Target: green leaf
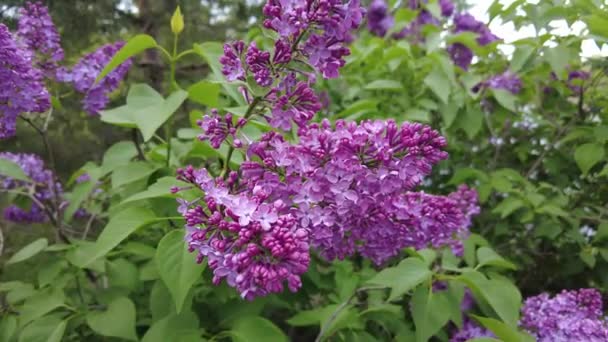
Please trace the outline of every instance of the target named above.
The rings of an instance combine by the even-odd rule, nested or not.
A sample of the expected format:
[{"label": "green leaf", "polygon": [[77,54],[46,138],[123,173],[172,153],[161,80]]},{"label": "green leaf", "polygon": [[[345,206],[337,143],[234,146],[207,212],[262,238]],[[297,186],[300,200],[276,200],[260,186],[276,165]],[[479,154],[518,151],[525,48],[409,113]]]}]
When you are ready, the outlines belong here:
[{"label": "green leaf", "polygon": [[510,65],[510,69],[514,72],[520,71],[530,58],[536,50],[533,46],[525,44],[521,44],[523,45],[518,45],[515,51]]},{"label": "green leaf", "polygon": [[143,51],[147,49],[157,47],[157,43],[152,36],[141,34],[130,39],[113,57],[100,73],[96,80],[98,82],[120,65],[128,59],[133,56],[138,54]]},{"label": "green leaf", "polygon": [[519,318],[519,311],[521,304],[521,294],[515,285],[503,278],[497,276],[491,279],[487,279],[484,275],[476,271],[469,271],[459,275],[458,280],[463,281],[472,291],[475,297],[485,301],[504,322],[513,327],[517,326]]},{"label": "green leaf", "polygon": [[135,290],[139,284],[139,273],[136,265],[123,258],[122,258],[111,261],[108,260],[106,270],[109,285],[113,288],[119,288],[127,290],[131,292]]},{"label": "green leaf", "polygon": [[59,275],[63,270],[67,268],[68,264],[66,260],[62,259],[58,259],[54,260],[50,260],[43,263],[41,269],[38,271],[37,278],[40,289],[52,283]]},{"label": "green leaf", "polygon": [[508,197],[505,199],[492,210],[493,213],[500,213],[502,219],[503,219],[511,215],[512,213],[521,208],[526,204],[520,199],[513,197]]},{"label": "green leaf", "polygon": [[517,110],[516,105],[517,99],[518,98],[508,91],[503,89],[492,89],[492,94],[493,92],[494,97],[501,106],[514,112],[518,111]]},{"label": "green leaf", "polygon": [[370,284],[386,286],[392,289],[388,301],[391,301],[399,298],[416,286],[430,278],[432,274],[425,262],[418,258],[407,258],[399,263],[397,266],[384,269],[367,282]]},{"label": "green leaf", "polygon": [[115,170],[115,169],[128,163],[137,155],[137,151],[135,146],[133,142],[127,141],[121,141],[111,146],[105,153],[103,157],[101,168],[102,168],[102,175],[104,175]]},{"label": "green leaf", "polygon": [[580,146],[576,149],[574,154],[574,158],[579,168],[583,173],[583,174],[587,174],[591,169],[595,165],[604,159],[605,153],[604,147],[598,143],[588,143]]},{"label": "green leaf", "polygon": [[24,247],[12,256],[5,264],[12,264],[24,261],[36,255],[45,249],[48,245],[48,240],[45,238],[39,238]]},{"label": "green leaf", "polygon": [[105,255],[131,234],[139,228],[154,222],[156,218],[153,212],[145,208],[135,207],[131,207],[120,212],[112,217],[101,233],[97,240],[94,244],[80,246],[75,251],[77,257],[73,258],[72,262],[79,267],[85,267],[89,265],[99,258]]},{"label": "green leaf", "polygon": [[120,167],[115,170],[112,174],[111,178],[112,184],[112,188],[117,188],[124,185],[140,180],[147,177],[156,171],[158,168],[153,164],[141,161],[135,161]]},{"label": "green leaf", "polygon": [[221,86],[220,84],[207,81],[199,81],[188,88],[188,98],[193,101],[211,108],[219,107],[219,99]]},{"label": "green leaf", "polygon": [[477,251],[477,255],[478,263],[477,268],[480,268],[484,266],[492,266],[511,269],[515,270],[517,267],[512,263],[506,260],[495,252],[495,251],[488,247],[480,247]]},{"label": "green leaf", "polygon": [[595,35],[606,38],[608,38],[608,18],[603,17],[599,15],[593,15],[584,17],[584,20],[590,32]]},{"label": "green leaf", "polygon": [[196,263],[195,255],[188,251],[187,245],[184,241],[184,230],[173,230],[163,237],[163,239],[159,242],[155,258],[158,271],[163,281],[169,290],[176,306],[176,312],[181,313],[184,302],[192,286],[200,277],[205,267]]},{"label": "green leaf", "polygon": [[559,77],[568,65],[570,58],[570,50],[566,47],[562,45],[557,46],[552,48],[545,49],[545,57],[551,66],[556,75]]},{"label": "green leaf", "polygon": [[[309,310],[303,310],[296,313],[295,315],[285,321],[290,325],[295,326],[309,326],[318,325],[322,323],[324,317],[327,316],[327,317],[340,306],[336,304],[334,304],[326,307]],[[329,315],[325,314],[329,311]]]},{"label": "green leaf", "polygon": [[11,338],[14,334],[17,328],[17,317],[9,315],[4,315],[2,319],[0,319],[0,342],[7,342],[12,341]]},{"label": "green leaf", "polygon": [[584,249],[580,251],[579,256],[582,261],[590,268],[593,269],[595,266],[597,261],[595,256],[590,249]]},{"label": "green leaf", "polygon": [[19,165],[9,160],[0,157],[0,175],[7,176],[16,180],[27,181],[31,181],[28,176],[27,176]]},{"label": "green leaf", "polygon": [[459,125],[465,132],[469,138],[469,139],[473,139],[480,131],[482,127],[484,115],[480,108],[475,107],[473,108],[467,108],[459,113]]},{"label": "green leaf", "polygon": [[111,337],[115,337],[133,341],[137,341],[137,337],[135,328],[136,312],[135,306],[131,300],[125,297],[119,297],[109,303],[106,310],[102,312],[98,312],[92,311],[87,314],[86,319],[87,323],[92,330],[101,335]]},{"label": "green leaf", "polygon": [[67,325],[67,320],[63,320],[59,317],[54,315],[52,316],[47,316],[39,319],[26,326],[21,333],[18,342],[61,342]]},{"label": "green leaf", "polygon": [[[469,315],[480,323],[486,328],[493,332],[500,340],[505,341],[523,342],[529,340],[529,336],[521,333],[514,327],[512,327],[502,322],[492,318],[481,317],[476,315]],[[533,339],[529,341],[534,341]]]},{"label": "green leaf", "polygon": [[449,81],[443,72],[440,69],[436,68],[424,79],[424,82],[443,103],[447,104],[450,95],[451,87]]},{"label": "green leaf", "polygon": [[144,342],[164,342],[168,341],[181,342],[193,342],[202,341],[200,334],[198,317],[192,311],[184,311],[183,313],[170,315],[154,323],[146,333],[141,341]]},{"label": "green leaf", "polygon": [[48,289],[39,292],[25,301],[20,311],[19,322],[19,326],[24,326],[31,322],[64,305],[65,297],[62,290]]},{"label": "green leaf", "polygon": [[416,329],[416,342],[423,342],[428,341],[430,337],[434,336],[448,321],[450,317],[449,303],[444,293],[439,292],[433,293],[430,287],[421,286],[416,289],[413,295],[411,302],[411,310]]},{"label": "green leaf", "polygon": [[141,131],[144,141],[150,140],[158,128],[162,126],[181,105],[188,96],[188,93],[182,90],[178,90],[172,93],[166,100],[161,95],[149,86],[145,84],[136,84],[131,87],[127,96],[126,105],[114,109],[101,112],[101,120],[108,123],[122,126],[131,127],[135,126]]},{"label": "green leaf", "polygon": [[68,199],[70,203],[69,204],[67,210],[66,208],[65,216],[69,223],[72,218],[74,214],[80,207],[82,203],[91,193],[97,185],[97,181],[101,176],[101,170],[96,167],[94,168],[90,168],[86,171],[90,178],[88,181],[76,184],[73,190]]},{"label": "green leaf", "polygon": [[234,342],[255,342],[259,341],[270,342],[284,342],[288,341],[287,336],[272,322],[264,318],[256,316],[248,316],[237,319],[232,326],[231,333]]},{"label": "green leaf", "polygon": [[391,80],[374,80],[365,86],[365,89],[372,90],[392,90],[401,91],[405,88],[403,88],[403,84],[397,81]]},{"label": "green leaf", "polygon": [[178,180],[173,177],[164,177],[160,178],[146,190],[142,192],[135,194],[121,202],[121,204],[147,199],[154,198],[162,197],[175,198],[176,196],[170,192],[171,187],[176,186],[180,187],[187,186],[187,183]]}]

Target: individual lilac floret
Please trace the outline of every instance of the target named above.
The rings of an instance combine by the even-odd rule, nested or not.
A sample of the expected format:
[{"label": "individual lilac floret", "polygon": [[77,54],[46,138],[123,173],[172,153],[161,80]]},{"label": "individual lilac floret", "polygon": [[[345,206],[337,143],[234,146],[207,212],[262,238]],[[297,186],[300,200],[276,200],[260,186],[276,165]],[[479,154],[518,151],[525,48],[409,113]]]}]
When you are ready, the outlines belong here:
[{"label": "individual lilac floret", "polygon": [[13,39],[6,25],[0,24],[0,69],[0,139],[6,139],[15,135],[16,124],[16,120],[19,114],[24,113],[41,113],[47,111],[50,107],[50,96],[43,82],[43,76],[42,72],[32,66],[32,62],[29,58],[30,54],[26,51],[20,48]]},{"label": "individual lilac floret", "polygon": [[306,82],[297,82],[295,74],[291,73],[266,97],[273,105],[271,116],[266,119],[273,127],[288,131],[292,129],[292,122],[295,122],[298,126],[302,126],[308,123],[321,108],[322,104],[314,92]]},{"label": "individual lilac floret", "polygon": [[59,62],[64,59],[64,52],[61,46],[59,34],[48,12],[48,8],[40,2],[26,2],[25,6],[19,9],[19,14],[17,35],[17,39],[34,54],[34,58],[37,67],[44,71],[50,77],[54,78],[54,74]]},{"label": "individual lilac floret", "polygon": [[228,185],[224,181],[212,179],[205,170],[196,170],[189,167],[178,171],[179,179],[191,183],[204,191],[205,197],[203,203],[193,203],[181,202],[180,211],[186,220],[186,240],[190,250],[197,253],[199,263],[206,257],[209,266],[214,272],[213,282],[218,285],[224,278],[229,286],[235,287],[244,298],[249,300],[272,293],[283,292],[285,282],[293,293],[301,287],[300,275],[308,269],[309,257],[308,230],[301,228],[294,216],[288,213],[280,213],[284,205],[279,201],[270,202],[262,192],[250,196],[245,193],[231,194]]},{"label": "individual lilac floret", "polygon": [[504,73],[497,75],[493,76],[485,81],[482,82],[473,88],[473,92],[477,92],[486,88],[497,89],[503,89],[508,91],[515,95],[521,91],[523,84],[519,76],[509,71],[505,71]]},{"label": "individual lilac floret", "polygon": [[573,71],[568,72],[568,79],[567,84],[568,86],[574,93],[579,94],[583,91],[583,83],[590,78],[590,73],[587,72],[582,70],[577,70]]},{"label": "individual lilac floret", "polygon": [[85,94],[83,101],[84,110],[91,115],[98,115],[100,111],[104,109],[109,102],[109,94],[117,89],[123,79],[126,75],[130,68],[132,63],[130,59],[124,62],[107,75],[97,83],[94,82],[103,69],[117,52],[124,46],[124,42],[115,42],[117,43],[104,45],[92,53],[85,55],[70,71],[62,70],[58,72],[58,80],[68,83],[72,83],[75,89],[80,93]]},{"label": "individual lilac floret", "polygon": [[549,294],[545,293],[526,299],[523,306],[520,326],[533,335],[539,342],[562,341],[580,341],[593,342],[608,341],[608,323],[603,316],[602,299],[601,295],[596,289],[580,289],[571,291],[565,290],[551,298]]},{"label": "individual lilac floret", "polygon": [[245,49],[245,43],[241,41],[238,41],[233,43],[224,45],[224,54],[220,58],[220,62],[223,66],[222,72],[228,81],[232,81],[231,82],[239,80],[244,81],[245,79],[245,69],[244,71],[242,60]]},{"label": "individual lilac floret", "polygon": [[222,117],[221,117],[216,109],[212,109],[211,115],[205,115],[202,119],[197,121],[197,124],[204,132],[197,137],[201,141],[209,141],[209,142],[213,148],[218,149],[224,141],[226,141],[228,137],[232,137],[235,147],[241,147],[240,140],[236,139],[237,130],[241,128],[246,124],[246,120],[242,118],[239,119],[235,125],[233,122],[233,116],[229,113]]},{"label": "individual lilac floret", "polygon": [[[55,177],[51,171],[45,168],[44,163],[38,156],[31,154],[18,154],[7,152],[0,153],[0,158],[8,160],[20,166],[23,171],[32,181],[23,181],[0,175],[0,190],[13,190],[31,194],[39,202],[44,203],[48,203],[55,200],[55,191],[61,192],[57,195],[62,196],[61,185],[55,181]],[[15,205],[11,205],[4,210],[4,218],[10,221],[24,223],[37,223],[44,222],[48,219],[43,209],[35,202],[27,209],[22,208]]]},{"label": "individual lilac floret", "polygon": [[388,30],[393,27],[394,23],[394,18],[389,12],[388,3],[384,0],[373,0],[370,5],[367,12],[367,17],[368,27],[371,33],[381,37],[385,36]]},{"label": "individual lilac floret", "polygon": [[454,64],[460,67],[464,70],[468,70],[469,67],[472,62],[474,55],[473,51],[468,47],[461,43],[455,43],[448,46],[447,50]]},{"label": "individual lilac floret", "polygon": [[441,11],[442,16],[446,17],[450,17],[454,12],[455,6],[452,0],[439,0],[439,3]]}]

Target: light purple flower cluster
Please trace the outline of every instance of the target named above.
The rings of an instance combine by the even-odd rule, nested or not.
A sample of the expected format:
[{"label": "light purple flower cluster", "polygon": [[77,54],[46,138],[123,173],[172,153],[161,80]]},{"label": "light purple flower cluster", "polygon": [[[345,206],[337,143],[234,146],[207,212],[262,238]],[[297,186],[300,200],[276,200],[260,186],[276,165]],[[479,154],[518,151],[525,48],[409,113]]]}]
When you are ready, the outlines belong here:
[{"label": "light purple flower cluster", "polygon": [[120,83],[130,69],[132,63],[130,59],[124,62],[97,83],[95,81],[99,74],[117,52],[124,46],[124,42],[116,42],[116,43],[104,45],[95,51],[86,55],[70,70],[65,69],[58,71],[57,80],[68,83],[72,83],[75,89],[80,93],[85,94],[83,101],[84,110],[91,115],[98,115],[100,111],[106,107],[109,101],[109,94],[118,88]]},{"label": "light purple flower cluster", "polygon": [[[388,30],[394,26],[394,17],[389,11],[387,2],[384,0],[375,0],[369,5],[367,18],[369,31],[374,34],[381,37],[385,36]],[[418,41],[424,40],[421,34],[421,30],[424,25],[440,25],[439,19],[434,17],[427,9],[422,8],[427,1],[411,0],[408,3],[408,7],[413,10],[420,10],[414,21],[400,32],[394,34],[393,38],[400,39],[408,36],[413,37]],[[450,0],[440,0],[439,4],[442,16],[448,18],[454,13],[454,3]]]},{"label": "light purple flower cluster", "polygon": [[498,75],[493,76],[477,85],[473,89],[474,93],[488,88],[495,89],[503,89],[508,91],[515,95],[519,93],[522,89],[523,85],[521,78],[517,75],[508,70],[503,73]]},{"label": "light purple flower cluster", "polygon": [[181,180],[194,184],[205,192],[204,206],[197,202],[181,202],[180,211],[187,221],[187,231],[186,240],[191,251],[197,251],[199,263],[206,257],[214,274],[213,283],[218,284],[225,278],[227,283],[238,290],[242,297],[250,300],[256,297],[283,291],[284,282],[287,282],[289,289],[295,293],[301,286],[300,275],[307,270],[309,262],[309,232],[298,225],[296,218],[286,210],[285,205],[280,200],[270,201],[267,195],[260,191],[251,194],[245,193],[233,194],[237,173],[232,174],[226,182],[220,179],[212,179],[205,169],[197,170],[190,167],[177,171]]},{"label": "light purple flower cluster", "polygon": [[[479,45],[484,46],[500,39],[493,34],[490,30],[484,23],[479,21],[473,16],[467,13],[459,13],[454,16],[454,26],[453,31],[454,33],[465,32],[472,32],[478,34],[477,41]],[[448,48],[448,52],[455,64],[461,67],[462,69],[467,70],[471,63],[474,55],[472,49],[461,43],[453,43]]]},{"label": "light purple flower cluster", "polygon": [[53,78],[59,62],[64,59],[64,52],[61,46],[61,39],[46,7],[40,2],[31,3],[27,2],[24,7],[20,8],[19,13],[17,36],[18,40],[32,53],[37,67],[44,71],[48,77]]},{"label": "light purple flower cluster", "polygon": [[470,319],[466,318],[463,321],[463,325],[461,329],[457,330],[451,337],[449,341],[452,342],[465,342],[476,338],[487,337],[494,338],[495,336],[492,332],[480,326],[475,322]]},{"label": "light purple flower cluster", "polygon": [[601,293],[594,289],[581,289],[569,291],[565,290],[551,298],[549,294],[545,293],[526,299],[522,309],[522,317],[519,325],[533,335],[539,342],[568,341],[580,341],[593,342],[608,341],[608,321],[603,317]]},{"label": "light purple flower cluster", "polygon": [[47,111],[50,107],[50,96],[43,82],[43,75],[41,71],[32,66],[31,54],[18,45],[5,25],[0,24],[0,76],[0,139],[6,139],[15,135],[16,124],[16,120],[19,114],[24,113],[41,113]]},{"label": "light purple flower cluster", "polygon": [[[47,203],[55,200],[55,191],[60,192],[59,196],[62,196],[62,191],[61,184],[57,183],[52,172],[45,168],[43,160],[37,156],[32,154],[18,154],[7,152],[1,152],[0,158],[8,160],[20,166],[23,171],[32,181],[23,181],[0,175],[0,192],[8,190],[18,191],[31,194],[35,199],[41,203]],[[9,221],[24,223],[35,223],[44,222],[48,219],[44,210],[38,204],[33,202],[28,210],[15,205],[11,205],[4,210],[4,217]]]}]

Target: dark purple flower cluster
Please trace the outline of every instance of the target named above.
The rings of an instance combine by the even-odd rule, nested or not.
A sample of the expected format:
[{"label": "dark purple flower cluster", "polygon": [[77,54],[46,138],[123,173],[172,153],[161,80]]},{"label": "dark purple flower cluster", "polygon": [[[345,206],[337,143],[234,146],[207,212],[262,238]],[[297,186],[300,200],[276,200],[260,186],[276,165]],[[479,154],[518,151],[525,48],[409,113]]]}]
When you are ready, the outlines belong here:
[{"label": "dark purple flower cluster", "polygon": [[226,182],[220,179],[212,179],[205,169],[197,170],[190,167],[178,171],[181,180],[194,184],[205,192],[204,203],[181,201],[180,213],[185,217],[187,224],[186,240],[191,251],[197,251],[199,263],[206,257],[209,265],[214,274],[213,283],[218,284],[225,278],[227,283],[238,290],[242,297],[250,300],[256,297],[283,291],[285,281],[291,291],[297,291],[301,286],[300,275],[307,271],[309,263],[309,232],[298,224],[297,220],[286,208],[280,200],[271,201],[264,192],[232,194],[236,179],[236,173],[232,174]]},{"label": "dark purple flower cluster", "polygon": [[32,154],[18,154],[7,152],[1,152],[0,158],[8,160],[20,166],[23,171],[32,181],[23,181],[0,175],[0,192],[10,190],[31,194],[36,199],[27,210],[16,205],[11,205],[4,210],[4,218],[10,221],[24,223],[35,223],[44,222],[48,219],[45,212],[36,201],[42,204],[55,201],[55,191],[61,192],[57,195],[62,196],[62,191],[61,184],[57,183],[52,172],[45,168],[43,160],[37,156]]},{"label": "dark purple flower cluster", "polygon": [[[270,52],[259,49],[254,41],[248,47],[242,40],[224,45],[224,53],[220,60],[223,67],[222,71],[228,81],[241,81],[248,82],[250,87],[254,81],[256,87],[266,88],[264,95],[256,94],[260,101],[271,109],[271,114],[265,117],[273,127],[291,131],[294,121],[299,127],[309,122],[322,105],[310,86],[315,80],[315,75],[302,71],[288,70],[287,65],[293,62],[312,66],[326,78],[334,78],[338,76],[338,71],[345,63],[343,57],[351,53],[344,45],[349,37],[349,31],[360,25],[364,11],[358,0],[350,0],[345,3],[341,0],[304,1],[286,0],[269,0],[264,7],[265,21],[263,26],[277,32],[279,36],[274,45],[274,51]],[[251,102],[251,93],[243,88],[245,98]]]},{"label": "dark purple flower cluster", "polygon": [[583,88],[583,83],[590,78],[590,73],[582,70],[576,70],[568,72],[568,79],[567,84],[571,91],[575,93],[575,94],[579,94],[583,91],[584,87]]},{"label": "dark purple flower cluster", "polygon": [[384,0],[373,0],[370,5],[367,12],[367,18],[368,28],[370,32],[376,35],[381,37],[385,36],[389,29],[393,28],[394,22],[394,17],[390,14],[387,2]]},{"label": "dark purple flower cluster", "polygon": [[[478,34],[477,41],[479,45],[484,46],[500,39],[493,34],[490,30],[484,23],[479,21],[473,16],[467,13],[459,13],[454,16],[454,26],[453,31],[454,33],[467,32],[472,32]],[[461,67],[462,69],[467,70],[471,63],[474,55],[472,49],[461,43],[454,43],[448,47],[448,52],[455,64]]]},{"label": "dark purple flower cluster", "polygon": [[533,335],[539,342],[566,341],[580,341],[593,342],[608,341],[608,322],[603,316],[601,293],[594,289],[580,289],[569,291],[565,290],[551,298],[549,294],[545,293],[527,299],[522,309],[522,317],[520,321],[520,326]]},{"label": "dark purple flower cluster", "polygon": [[[404,248],[451,247],[458,253],[462,250],[461,239],[467,235],[472,216],[479,212],[476,192],[463,186],[447,197],[412,191],[430,172],[433,165],[447,157],[445,139],[429,127],[415,123],[398,124],[389,121],[366,121],[360,124],[339,121],[333,126],[327,121],[300,127],[298,131],[299,143],[289,143],[277,132],[269,132],[246,148],[247,160],[241,164],[240,173],[232,172],[225,181],[211,179],[205,170],[181,169],[179,178],[205,191],[205,204],[183,202],[181,210],[187,222],[189,244],[202,258],[207,256],[218,281],[224,277],[247,298],[281,290],[279,284],[286,279],[292,290],[297,288],[295,280],[307,269],[309,244],[327,259],[344,258],[359,253],[379,265],[397,254]],[[273,257],[255,258],[249,254],[260,255],[259,245],[251,246],[252,240],[264,244],[266,234],[274,235],[276,230],[286,233],[285,238],[299,240],[281,246],[293,246]],[[260,277],[255,272],[272,268],[271,278]],[[237,236],[252,247],[239,242]],[[276,267],[284,270],[282,277]],[[262,251],[269,253],[266,246]]]},{"label": "dark purple flower cluster", "polygon": [[503,89],[508,91],[515,95],[519,93],[522,89],[523,85],[521,78],[517,75],[509,71],[505,71],[504,73],[497,75],[493,76],[477,85],[473,89],[474,92],[489,88],[492,89]]},{"label": "dark purple flower cluster", "polygon": [[36,66],[45,72],[47,76],[53,78],[59,62],[64,59],[64,52],[60,44],[61,40],[56,28],[50,16],[47,8],[40,2],[31,3],[27,2],[24,7],[20,8],[19,13],[17,36],[19,41],[33,54]]},{"label": "dark purple flower cluster", "polygon": [[32,66],[31,54],[18,45],[5,25],[0,24],[0,76],[0,139],[5,139],[15,135],[16,121],[19,114],[24,113],[41,113],[50,109],[50,96],[44,84],[42,72]]},{"label": "dark purple flower cluster", "polygon": [[197,137],[201,141],[209,141],[213,148],[218,149],[223,142],[230,136],[232,139],[232,145],[238,148],[242,147],[242,143],[236,136],[238,129],[243,127],[247,122],[247,120],[243,118],[239,118],[235,125],[233,122],[233,116],[229,113],[222,118],[216,109],[211,111],[211,115],[205,115],[202,119],[197,121],[197,124],[204,132]]},{"label": "dark purple flower cluster", "polygon": [[124,42],[116,42],[116,43],[104,45],[95,51],[86,55],[70,70],[59,70],[57,76],[60,81],[73,84],[74,88],[80,93],[85,94],[83,101],[84,110],[91,115],[98,115],[100,111],[106,107],[109,101],[109,94],[117,89],[122,80],[130,69],[132,63],[130,59],[120,65],[97,83],[94,82],[103,69],[124,44]]}]

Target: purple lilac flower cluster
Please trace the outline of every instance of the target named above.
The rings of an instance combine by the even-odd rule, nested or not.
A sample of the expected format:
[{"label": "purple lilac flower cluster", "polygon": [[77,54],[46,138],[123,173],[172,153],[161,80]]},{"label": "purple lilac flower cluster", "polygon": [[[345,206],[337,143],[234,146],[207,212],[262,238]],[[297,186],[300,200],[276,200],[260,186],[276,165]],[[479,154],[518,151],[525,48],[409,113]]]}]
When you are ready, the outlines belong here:
[{"label": "purple lilac flower cluster", "polygon": [[[358,0],[350,0],[344,3],[340,0],[305,1],[287,0],[269,0],[265,5],[263,10],[265,17],[264,26],[278,33],[273,52],[263,51],[253,42],[247,46],[242,40],[224,45],[224,53],[220,60],[223,67],[223,73],[228,81],[253,81],[259,87],[267,88],[260,101],[271,109],[271,113],[265,117],[273,127],[290,131],[293,122],[300,126],[305,125],[321,108],[320,101],[310,87],[315,80],[314,74],[301,71],[287,70],[287,64],[294,62],[312,66],[326,78],[336,78],[339,74],[339,69],[345,64],[344,57],[351,53],[344,45],[349,38],[349,32],[360,25],[364,12]],[[249,92],[243,88],[243,92],[247,101],[253,101]],[[212,115],[218,120],[225,119]]]},{"label": "purple lilac flower cluster", "polygon": [[250,300],[256,297],[283,291],[283,283],[287,282],[289,289],[295,292],[301,287],[300,275],[307,270],[309,262],[309,232],[298,224],[296,217],[290,213],[280,200],[270,201],[267,194],[263,192],[233,194],[236,180],[236,173],[231,174],[228,180],[214,179],[204,169],[198,170],[190,167],[177,171],[181,180],[194,184],[205,192],[204,206],[197,202],[181,202],[180,211],[187,221],[187,232],[186,239],[190,250],[198,252],[198,263],[206,257],[214,274],[213,283],[218,284],[225,278],[227,283],[238,290],[242,297]]},{"label": "purple lilac flower cluster", "polygon": [[46,7],[40,2],[31,3],[27,2],[24,7],[20,8],[19,13],[17,36],[18,41],[22,44],[34,55],[33,58],[36,62],[36,67],[44,71],[49,78],[53,78],[59,62],[63,60],[64,56],[64,52],[61,46],[61,39]]},{"label": "purple lilac flower cluster", "polygon": [[0,24],[0,66],[0,139],[6,139],[15,135],[16,121],[19,114],[24,113],[41,113],[47,111],[50,107],[50,95],[43,82],[43,73],[32,65],[31,54],[27,51],[19,46],[5,25]]},{"label": "purple lilac flower cluster", "polygon": [[517,75],[508,70],[503,73],[498,75],[493,76],[477,85],[473,89],[474,93],[488,88],[493,89],[501,89],[506,90],[510,92],[515,95],[519,93],[522,89],[523,85],[521,78]]},{"label": "purple lilac flower cluster", "polygon": [[552,298],[546,293],[526,299],[522,309],[522,317],[519,325],[534,336],[538,342],[561,341],[582,341],[593,342],[608,341],[608,321],[603,317],[602,298],[600,293],[594,289],[578,289],[580,290],[563,291]]},{"label": "purple lilac flower cluster", "polygon": [[452,342],[465,342],[476,338],[487,337],[494,338],[495,336],[492,332],[480,326],[475,322],[470,319],[466,318],[463,320],[463,324],[462,328],[455,332],[451,337],[449,341]]},{"label": "purple lilac flower cluster", "polygon": [[118,88],[122,80],[126,75],[130,68],[132,63],[130,59],[124,62],[97,83],[94,82],[103,69],[115,54],[124,46],[124,42],[117,42],[112,44],[106,44],[95,51],[86,55],[70,70],[65,69],[58,71],[57,80],[68,83],[72,83],[76,91],[85,95],[83,102],[84,110],[91,115],[98,115],[100,111],[106,107],[109,101],[109,94]]},{"label": "purple lilac flower cluster", "polygon": [[[212,180],[205,170],[181,169],[179,178],[205,191],[205,204],[183,202],[181,210],[187,222],[187,239],[191,249],[199,252],[199,260],[207,256],[217,282],[225,277],[230,285],[236,287],[246,299],[281,290],[280,282],[287,280],[292,290],[297,290],[299,275],[307,269],[309,244],[327,259],[343,258],[359,253],[380,265],[406,247],[422,248],[451,246],[457,254],[462,251],[461,238],[467,235],[472,216],[479,212],[476,192],[463,186],[447,197],[412,191],[430,172],[433,165],[447,157],[445,139],[429,127],[414,123],[397,124],[389,121],[367,121],[360,124],[338,121],[334,127],[327,121],[301,127],[298,132],[299,143],[288,143],[283,136],[273,131],[246,147],[247,160],[241,165],[240,172],[232,172],[226,180]],[[277,230],[300,242],[281,246],[294,246],[270,258],[259,256],[259,246],[245,247],[256,241],[264,242],[267,235],[275,236]],[[259,272],[273,276],[258,276]]]},{"label": "purple lilac flower cluster", "polygon": [[[467,32],[472,32],[478,34],[477,42],[480,46],[484,46],[500,39],[493,34],[485,24],[479,21],[473,16],[467,13],[459,13],[454,16],[454,26],[453,31],[454,33]],[[467,70],[471,63],[474,55],[472,49],[461,43],[453,43],[448,48],[448,52],[455,64],[461,67],[462,69]]]},{"label": "purple lilac flower cluster", "polygon": [[61,184],[57,183],[52,172],[45,168],[43,160],[37,156],[32,154],[18,154],[7,152],[1,152],[0,158],[8,160],[20,166],[23,171],[32,181],[23,181],[0,175],[0,191],[12,190],[31,194],[36,200],[28,210],[14,205],[7,207],[4,211],[5,220],[22,223],[35,223],[44,222],[48,219],[43,209],[36,202],[44,203],[53,202],[55,199],[55,191],[59,192],[58,196],[62,196],[62,191]]}]

